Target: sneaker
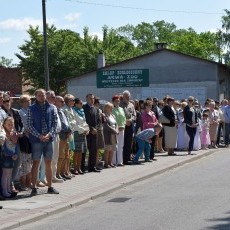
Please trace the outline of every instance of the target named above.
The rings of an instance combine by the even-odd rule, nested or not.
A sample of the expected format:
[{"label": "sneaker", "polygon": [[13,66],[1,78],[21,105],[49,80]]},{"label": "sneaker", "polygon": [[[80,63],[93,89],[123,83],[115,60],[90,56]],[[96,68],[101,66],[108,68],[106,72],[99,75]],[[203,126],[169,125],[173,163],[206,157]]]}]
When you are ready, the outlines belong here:
[{"label": "sneaker", "polygon": [[65,181],[62,179],[60,179],[56,177],[52,179],[52,182],[55,183],[63,183]]},{"label": "sneaker", "polygon": [[55,188],[51,187],[49,187],[47,193],[52,194],[59,194],[59,193]]},{"label": "sneaker", "polygon": [[32,188],[31,193],[31,194],[29,195],[34,196],[38,194],[37,189],[38,188]]}]

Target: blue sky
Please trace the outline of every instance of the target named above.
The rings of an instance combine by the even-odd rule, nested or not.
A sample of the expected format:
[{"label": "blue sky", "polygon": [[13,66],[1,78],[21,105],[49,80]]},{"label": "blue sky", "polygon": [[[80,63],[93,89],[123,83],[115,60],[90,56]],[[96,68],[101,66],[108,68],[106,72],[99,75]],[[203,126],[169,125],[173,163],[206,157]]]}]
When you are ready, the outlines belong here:
[{"label": "blue sky", "polygon": [[[149,0],[85,0],[80,1],[76,0],[46,0],[47,21],[54,24],[58,28],[67,28],[75,31],[81,34],[84,26],[89,27],[90,33],[101,36],[101,29],[104,24],[115,28],[129,23],[135,25],[142,22],[153,22],[159,20],[164,20],[168,22],[174,22],[178,28],[186,28],[190,27],[194,28],[197,32],[213,30],[221,27],[221,16],[224,14],[223,9],[230,9],[230,0],[195,0],[191,1],[173,0],[163,0],[159,1]],[[34,26],[39,25],[42,31],[42,0],[9,0],[1,2],[0,15],[0,56],[13,59],[14,63],[19,63],[14,54],[19,52],[18,47],[28,38],[26,30],[30,24]],[[113,5],[122,7],[115,7],[103,6],[99,4]],[[88,3],[94,3],[99,5],[86,4]],[[141,9],[133,9],[135,8],[143,8]],[[142,10],[145,9],[152,9],[150,10]],[[124,7],[133,7],[127,8]]]}]

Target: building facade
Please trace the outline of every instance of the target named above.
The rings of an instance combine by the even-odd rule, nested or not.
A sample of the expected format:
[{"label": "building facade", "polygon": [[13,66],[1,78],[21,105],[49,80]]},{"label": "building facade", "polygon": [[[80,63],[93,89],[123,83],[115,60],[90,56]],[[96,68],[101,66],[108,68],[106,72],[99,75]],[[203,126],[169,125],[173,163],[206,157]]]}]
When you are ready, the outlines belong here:
[{"label": "building facade", "polygon": [[[133,99],[144,99],[149,96],[162,98],[166,95],[170,95],[180,100],[189,96],[190,94],[194,96],[203,103],[207,97],[217,100],[225,98],[229,98],[230,80],[230,69],[225,65],[199,58],[187,55],[167,49],[160,49],[147,54],[130,59],[110,66],[106,66],[92,72],[67,80],[67,92],[83,99],[84,101],[86,93],[92,93],[101,98],[102,99],[110,101],[113,95],[121,93],[126,89],[130,91]],[[140,86],[129,84],[127,86],[124,84],[120,85],[115,83],[119,80],[111,80],[111,88],[108,84],[105,88],[98,88],[98,78],[103,76],[97,73],[102,73],[118,71],[122,74],[122,70],[127,72],[133,70],[148,70],[148,76],[144,75],[142,80],[148,80],[148,85]],[[117,79],[117,76],[113,76],[112,79]],[[123,75],[122,78],[123,79],[128,77]],[[137,76],[135,80],[139,80]]]},{"label": "building facade", "polygon": [[22,72],[20,68],[8,68],[0,66],[0,91],[6,91],[10,92],[10,95],[13,96],[18,96],[22,94],[23,87],[22,86]]}]

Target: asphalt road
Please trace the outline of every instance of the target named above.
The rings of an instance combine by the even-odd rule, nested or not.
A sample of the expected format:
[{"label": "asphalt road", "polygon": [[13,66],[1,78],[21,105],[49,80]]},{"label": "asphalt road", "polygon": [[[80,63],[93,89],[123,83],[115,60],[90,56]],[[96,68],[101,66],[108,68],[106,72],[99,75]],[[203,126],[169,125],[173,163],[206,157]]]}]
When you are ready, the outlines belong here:
[{"label": "asphalt road", "polygon": [[144,181],[128,187],[102,198],[90,202],[84,205],[71,209],[67,211],[33,223],[28,225],[23,226],[16,229],[41,230],[57,230],[61,229],[76,230],[114,230],[118,229],[123,230],[192,230],[205,229],[226,230],[230,230],[230,149],[227,149],[197,161],[167,172],[159,176]]}]

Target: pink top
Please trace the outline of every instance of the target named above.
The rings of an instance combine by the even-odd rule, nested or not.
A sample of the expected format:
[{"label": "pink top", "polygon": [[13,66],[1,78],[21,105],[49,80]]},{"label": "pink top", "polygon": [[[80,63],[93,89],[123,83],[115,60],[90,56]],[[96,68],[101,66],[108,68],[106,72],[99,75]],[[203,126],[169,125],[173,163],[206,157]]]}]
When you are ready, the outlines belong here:
[{"label": "pink top", "polygon": [[158,122],[157,118],[156,117],[154,112],[153,111],[149,111],[149,112],[144,111],[141,115],[142,125],[143,123],[142,127],[142,131],[143,130],[150,128],[154,128],[154,127]]}]

